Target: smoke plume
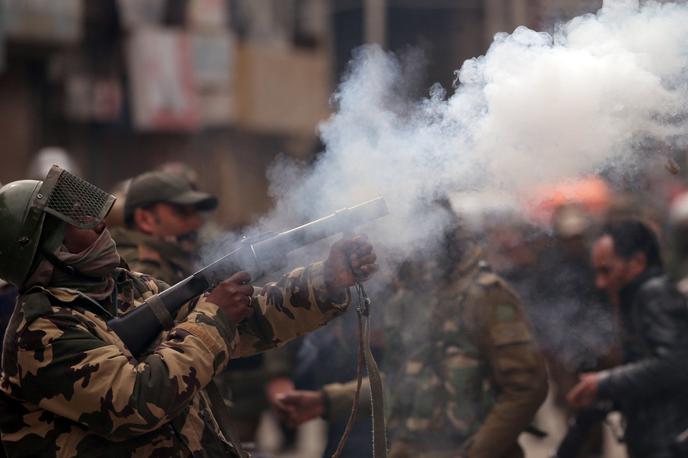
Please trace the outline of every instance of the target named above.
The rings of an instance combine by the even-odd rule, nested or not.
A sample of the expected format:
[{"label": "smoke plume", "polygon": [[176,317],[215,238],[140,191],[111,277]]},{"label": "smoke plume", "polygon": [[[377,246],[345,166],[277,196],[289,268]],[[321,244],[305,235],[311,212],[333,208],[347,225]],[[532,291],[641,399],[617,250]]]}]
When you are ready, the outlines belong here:
[{"label": "smoke plume", "polygon": [[311,168],[281,160],[271,168],[270,177],[277,210],[262,223],[274,228],[328,214],[332,210],[383,194],[393,215],[376,225],[376,233],[387,245],[402,247],[441,227],[444,217],[423,208],[436,197],[464,191],[519,195],[536,185],[570,179],[605,170],[639,166],[651,154],[641,147],[649,140],[682,148],[686,143],[688,100],[688,4],[643,2],[628,0],[610,0],[595,14],[584,15],[557,26],[551,34],[518,27],[512,34],[498,33],[485,55],[465,61],[457,72],[452,95],[435,85],[424,100],[411,100],[406,96],[404,62],[374,45],[356,51],[348,74],[332,98],[337,111],[319,127],[325,150]]},{"label": "smoke plume", "polygon": [[[392,214],[362,229],[374,242],[382,260],[391,267],[418,248],[430,246],[439,239],[451,217],[437,206],[428,205],[440,197],[474,194],[506,196],[506,202],[516,201],[538,185],[560,182],[602,172],[624,175],[625,171],[642,169],[649,161],[662,159],[650,145],[685,149],[688,140],[688,4],[607,0],[600,11],[557,25],[551,33],[537,32],[521,26],[511,34],[499,33],[485,54],[457,65],[455,86],[449,92],[435,84],[421,101],[412,97],[409,88],[418,55],[402,59],[373,45],[355,51],[348,73],[333,96],[335,113],[318,128],[325,149],[313,164],[305,165],[281,157],[268,172],[276,208],[252,230],[283,230],[380,195],[384,196]],[[550,304],[551,314],[534,312],[535,327],[557,330],[563,316],[583,322],[587,304]],[[613,328],[611,319],[592,318],[600,326],[580,326],[582,332],[596,338]],[[574,333],[584,354],[567,355],[574,362],[587,361],[589,350],[599,342]],[[556,353],[569,344],[563,341],[545,343]],[[322,258],[322,246],[307,249]],[[305,261],[301,257],[291,259],[295,265]],[[212,250],[214,256],[227,250]]]}]

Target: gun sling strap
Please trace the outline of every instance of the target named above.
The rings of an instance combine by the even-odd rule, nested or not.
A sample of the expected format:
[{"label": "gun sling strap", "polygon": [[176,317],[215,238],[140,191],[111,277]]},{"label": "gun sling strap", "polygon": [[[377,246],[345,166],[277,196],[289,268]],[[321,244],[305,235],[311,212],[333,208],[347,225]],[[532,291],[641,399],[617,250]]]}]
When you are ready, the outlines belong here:
[{"label": "gun sling strap", "polygon": [[[382,378],[370,347],[370,308],[371,302],[363,286],[359,282],[356,286],[358,298],[356,310],[358,319],[358,335],[359,343],[357,367],[357,386],[352,405],[352,409],[343,434],[332,458],[340,457],[356,419],[363,377],[363,364],[365,364],[369,379],[372,411],[373,437],[373,458],[387,458],[387,443],[384,410]],[[237,435],[233,430],[232,423],[225,404],[216,385],[212,382],[206,386],[206,392],[222,432],[241,458],[248,458],[248,454],[243,449]]]},{"label": "gun sling strap", "polygon": [[359,348],[357,366],[357,386],[352,405],[352,409],[348,419],[344,433],[332,458],[339,458],[347,441],[357,415],[363,376],[363,362],[365,364],[369,380],[372,411],[373,437],[373,458],[387,458],[387,446],[382,379],[370,347],[370,309],[371,301],[362,285],[358,282],[356,289],[358,296],[357,308]]}]

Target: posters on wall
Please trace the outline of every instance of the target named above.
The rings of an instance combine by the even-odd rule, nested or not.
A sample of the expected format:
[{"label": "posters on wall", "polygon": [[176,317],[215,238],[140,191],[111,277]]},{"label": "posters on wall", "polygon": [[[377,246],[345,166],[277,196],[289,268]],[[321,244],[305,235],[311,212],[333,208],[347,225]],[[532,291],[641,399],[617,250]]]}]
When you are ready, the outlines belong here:
[{"label": "posters on wall", "polygon": [[193,130],[201,127],[224,126],[231,124],[236,117],[233,84],[235,45],[230,33],[225,31],[201,32],[188,32],[178,29],[145,27],[132,32],[127,47],[128,70],[130,82],[130,96],[134,125],[139,130]]},{"label": "posters on wall", "polygon": [[65,103],[66,115],[71,119],[77,121],[92,121],[104,123],[115,122],[119,120],[121,116],[123,103],[123,91],[120,81],[116,76],[108,77],[96,77],[92,75],[80,73],[68,75],[65,82]]},{"label": "posters on wall", "polygon": [[200,107],[194,77],[191,40],[189,34],[181,30],[150,27],[136,29],[130,36],[127,45],[127,61],[130,84],[130,97],[134,126],[142,130],[193,130],[199,128],[201,124]]},{"label": "posters on wall", "polygon": [[228,22],[228,4],[227,0],[188,0],[187,9],[187,23],[193,28],[197,30],[217,30],[226,29]]},{"label": "posters on wall", "polygon": [[234,70],[233,68],[234,56],[234,41],[229,33],[225,32],[213,32],[209,33],[193,33],[190,35],[192,50],[193,68],[195,81],[198,86],[202,88],[224,87],[228,85],[230,81],[230,76]]},{"label": "posters on wall", "polygon": [[194,80],[199,97],[202,122],[203,126],[220,126],[230,124],[235,118],[235,105],[232,76],[235,72],[235,41],[230,33],[218,30],[213,32],[195,32],[191,34]]}]

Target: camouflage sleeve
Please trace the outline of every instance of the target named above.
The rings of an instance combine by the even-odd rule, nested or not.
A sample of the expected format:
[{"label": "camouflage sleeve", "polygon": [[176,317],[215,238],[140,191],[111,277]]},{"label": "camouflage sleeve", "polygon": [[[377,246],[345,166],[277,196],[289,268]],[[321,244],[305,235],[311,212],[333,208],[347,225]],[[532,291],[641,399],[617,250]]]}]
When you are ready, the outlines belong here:
[{"label": "camouflage sleeve", "polygon": [[332,319],[345,311],[349,303],[349,295],[348,290],[338,298],[329,297],[326,291],[323,275],[323,262],[317,262],[305,268],[298,268],[282,277],[278,282],[270,283],[259,289],[254,296],[252,305],[254,310],[253,314],[239,325],[238,329],[240,337],[232,357],[245,357],[281,345],[290,340],[322,326]]},{"label": "camouflage sleeve", "polygon": [[497,397],[483,424],[471,440],[468,452],[468,457],[501,457],[516,446],[519,434],[527,428],[547,394],[547,381],[544,360],[536,346],[528,321],[516,296],[495,275],[487,274],[478,281],[475,303],[479,312],[477,319],[479,326],[477,334],[481,351],[489,362],[493,379],[497,386]]},{"label": "camouflage sleeve", "polygon": [[[347,419],[351,411],[357,385],[357,381],[354,380],[346,383],[334,383],[323,386],[321,390],[324,396],[326,408],[324,416],[327,421],[341,421]],[[372,415],[370,396],[370,387],[369,380],[366,376],[363,380],[359,397],[358,408],[358,412],[359,418]]]},{"label": "camouflage sleeve", "polygon": [[228,361],[234,339],[235,330],[214,305],[201,298],[186,319],[174,327],[151,353],[137,361],[127,354],[112,336],[102,334],[95,324],[98,319],[88,311],[84,314],[63,308],[56,308],[25,325],[18,333],[17,366],[18,383],[21,387],[22,397],[48,411],[82,424],[90,431],[112,440],[124,440],[156,429],[181,413],[198,392],[205,387],[216,373],[222,370]]}]

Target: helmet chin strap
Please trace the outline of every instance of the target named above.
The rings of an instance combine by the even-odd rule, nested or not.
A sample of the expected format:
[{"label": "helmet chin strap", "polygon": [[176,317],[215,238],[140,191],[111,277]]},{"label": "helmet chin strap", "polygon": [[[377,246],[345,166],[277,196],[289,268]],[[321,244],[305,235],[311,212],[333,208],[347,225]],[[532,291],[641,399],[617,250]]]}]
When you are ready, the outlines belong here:
[{"label": "helmet chin strap", "polygon": [[102,281],[102,278],[86,274],[81,272],[72,266],[65,263],[56,256],[51,252],[43,247],[41,247],[40,251],[43,256],[56,268],[70,275],[84,280],[91,281]]}]

